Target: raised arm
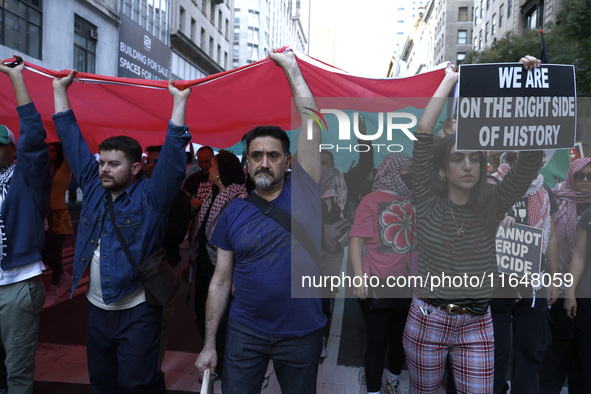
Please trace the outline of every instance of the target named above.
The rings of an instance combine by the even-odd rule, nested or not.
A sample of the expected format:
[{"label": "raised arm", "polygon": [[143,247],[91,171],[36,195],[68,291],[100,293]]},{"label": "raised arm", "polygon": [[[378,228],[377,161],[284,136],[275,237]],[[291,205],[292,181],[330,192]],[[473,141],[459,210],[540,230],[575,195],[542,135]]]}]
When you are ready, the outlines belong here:
[{"label": "raised arm", "polygon": [[94,190],[103,190],[98,179],[98,174],[96,161],[80,131],[77,121],[71,109],[70,102],[68,96],[68,89],[72,85],[76,71],[72,70],[69,75],[63,78],[53,80],[54,102],[55,113],[53,118],[57,133],[63,146],[64,154],[77,182],[82,190],[85,196],[89,195]]},{"label": "raised arm", "polygon": [[72,70],[67,77],[62,78],[53,80],[54,100],[54,109],[56,114],[62,112],[66,111],[71,109],[71,107],[67,91],[72,84],[76,71]]},{"label": "raised arm", "polygon": [[[318,107],[311,91],[301,72],[296,60],[294,53],[290,49],[286,49],[283,53],[272,51],[269,55],[274,62],[283,69],[288,80],[302,124],[301,130],[298,141],[298,155],[297,159],[302,167],[316,182],[320,182],[321,168],[321,161],[319,149],[319,145],[321,141],[320,129],[316,122],[308,122],[309,117],[306,113],[313,111],[318,111]],[[312,130],[308,130],[311,123]]]},{"label": "raised arm", "polygon": [[449,63],[445,71],[445,75],[442,81],[424,110],[417,127],[417,133],[431,134],[445,105],[450,92],[458,81],[458,75],[453,64]]},{"label": "raised arm", "polygon": [[175,87],[172,81],[170,81],[168,87],[173,100],[173,106],[164,144],[161,149],[158,164],[155,168],[152,175],[148,192],[148,202],[153,208],[153,209],[161,214],[166,214],[177,195],[186,173],[186,160],[185,147],[190,142],[191,136],[186,125],[186,115],[187,101],[192,89],[179,90]]},{"label": "raised arm", "polygon": [[0,71],[9,76],[14,90],[17,102],[17,106],[21,106],[33,102],[26,86],[22,72],[24,68],[24,61],[20,56],[14,55],[15,61],[10,62],[3,60],[0,64]]},{"label": "raised arm", "polygon": [[23,75],[24,62],[21,57],[14,55],[15,61],[8,62],[4,60],[0,62],[0,70],[10,78],[15,93],[20,124],[20,134],[16,148],[16,154],[20,168],[27,182],[27,187],[31,189],[33,198],[41,215],[45,215],[48,203],[50,183],[50,167],[48,151],[48,146],[45,142],[46,134],[40,115],[37,111],[27,89]]},{"label": "raised arm", "polygon": [[226,309],[228,302],[232,285],[232,281],[234,262],[234,252],[230,250],[226,250],[217,248],[217,261],[214,274],[210,283],[207,300],[206,309],[206,331],[204,341],[204,346],[195,363],[202,378],[205,369],[209,369],[213,374],[217,364],[216,341],[216,337],[220,321]]},{"label": "raised arm", "polygon": [[173,108],[171,116],[171,121],[176,125],[185,125],[186,121],[186,113],[187,101],[192,89],[189,88],[182,90],[177,89],[174,85],[173,81],[169,81],[169,91],[173,98]]}]

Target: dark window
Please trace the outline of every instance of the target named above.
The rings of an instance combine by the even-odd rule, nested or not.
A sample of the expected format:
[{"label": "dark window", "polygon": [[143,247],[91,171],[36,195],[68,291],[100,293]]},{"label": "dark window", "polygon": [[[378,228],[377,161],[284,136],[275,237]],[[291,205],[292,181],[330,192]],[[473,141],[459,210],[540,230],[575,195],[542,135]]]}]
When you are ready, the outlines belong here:
[{"label": "dark window", "polygon": [[0,44],[19,51],[35,58],[41,59],[42,51],[42,0],[8,0],[4,1],[0,1]]},{"label": "dark window", "polygon": [[524,16],[524,28],[535,29],[543,27],[543,12],[544,4],[543,0],[531,0],[522,5],[522,12]]},{"label": "dark window", "polygon": [[96,45],[98,37],[98,32],[97,27],[79,16],[75,14],[74,31],[74,69],[82,72],[95,73],[96,57]]}]

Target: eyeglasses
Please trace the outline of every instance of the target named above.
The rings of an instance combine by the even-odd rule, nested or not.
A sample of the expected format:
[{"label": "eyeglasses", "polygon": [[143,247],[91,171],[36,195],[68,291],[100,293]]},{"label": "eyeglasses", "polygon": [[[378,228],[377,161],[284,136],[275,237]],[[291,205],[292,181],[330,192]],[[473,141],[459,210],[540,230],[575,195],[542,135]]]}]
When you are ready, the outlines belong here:
[{"label": "eyeglasses", "polygon": [[585,173],[578,172],[573,175],[574,182],[581,182],[586,179],[589,181],[591,181],[591,172]]}]

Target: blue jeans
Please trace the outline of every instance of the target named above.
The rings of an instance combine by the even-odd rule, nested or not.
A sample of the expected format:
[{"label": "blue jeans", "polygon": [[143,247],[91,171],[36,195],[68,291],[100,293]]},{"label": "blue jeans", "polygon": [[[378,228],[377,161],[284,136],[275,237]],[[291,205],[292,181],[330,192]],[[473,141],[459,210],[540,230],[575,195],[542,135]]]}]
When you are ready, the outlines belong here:
[{"label": "blue jeans", "polygon": [[319,356],[322,348],[322,330],[300,337],[277,338],[262,335],[229,319],[228,323],[224,367],[222,377],[222,390],[224,394],[260,394],[268,363],[272,357],[275,372],[283,394],[293,393],[310,394],[316,393],[316,382]]}]

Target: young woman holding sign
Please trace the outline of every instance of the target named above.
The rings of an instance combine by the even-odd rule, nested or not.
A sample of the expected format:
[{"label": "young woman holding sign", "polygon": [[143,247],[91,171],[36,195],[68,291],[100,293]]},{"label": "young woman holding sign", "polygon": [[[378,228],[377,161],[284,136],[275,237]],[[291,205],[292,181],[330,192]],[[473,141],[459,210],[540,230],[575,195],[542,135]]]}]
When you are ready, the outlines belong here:
[{"label": "young woman holding sign", "polygon": [[[449,354],[457,393],[492,393],[494,364],[493,347],[493,329],[489,305],[492,293],[491,282],[497,275],[494,244],[495,230],[509,208],[522,197],[536,175],[542,160],[542,152],[524,152],[502,182],[492,188],[487,187],[485,180],[487,165],[484,152],[455,150],[455,135],[446,136],[434,150],[432,133],[448,96],[458,79],[454,66],[450,64],[445,71],[445,76],[425,110],[418,125],[413,155],[414,192],[418,223],[418,272],[424,283],[419,283],[410,309],[404,334],[404,345],[409,369],[411,393],[437,393],[441,384],[446,360]],[[526,69],[539,67],[540,63],[537,59],[527,56],[520,60]]]}]

